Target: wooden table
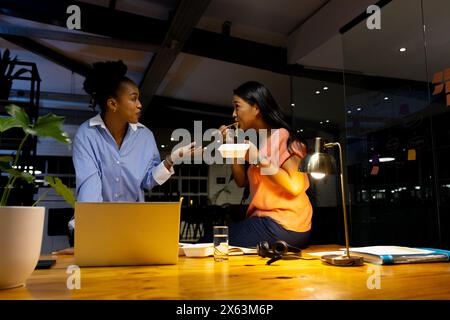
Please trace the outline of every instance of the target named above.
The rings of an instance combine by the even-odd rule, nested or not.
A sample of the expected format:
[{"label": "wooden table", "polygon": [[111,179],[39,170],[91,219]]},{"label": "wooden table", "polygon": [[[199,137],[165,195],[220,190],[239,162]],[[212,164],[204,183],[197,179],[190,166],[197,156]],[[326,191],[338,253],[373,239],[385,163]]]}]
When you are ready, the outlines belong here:
[{"label": "wooden table", "polygon": [[[380,266],[369,264],[359,267],[346,268],[324,265],[318,260],[309,261],[301,260],[281,260],[270,266],[264,265],[267,260],[254,256],[231,256],[228,262],[217,263],[211,258],[191,258],[181,257],[177,265],[161,266],[81,268],[81,289],[68,290],[66,283],[68,276],[65,269],[74,262],[73,256],[59,256],[55,266],[47,270],[36,270],[26,282],[26,287],[4,290],[0,290],[0,299],[164,299],[213,300],[217,299],[230,300],[253,300],[266,299],[275,300],[322,299],[450,299],[450,263],[438,263]],[[304,252],[337,250],[338,246],[312,246]],[[373,277],[378,271],[380,275],[380,289],[373,288],[376,283]]]}]

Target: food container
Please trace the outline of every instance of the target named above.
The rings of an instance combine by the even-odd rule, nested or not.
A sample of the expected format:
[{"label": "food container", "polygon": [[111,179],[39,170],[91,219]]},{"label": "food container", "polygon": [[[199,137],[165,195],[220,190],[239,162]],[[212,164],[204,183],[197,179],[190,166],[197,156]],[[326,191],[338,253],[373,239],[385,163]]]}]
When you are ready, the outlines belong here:
[{"label": "food container", "polygon": [[246,153],[250,146],[249,144],[235,144],[230,143],[226,144],[222,144],[218,149],[221,154],[222,158],[245,158]]}]

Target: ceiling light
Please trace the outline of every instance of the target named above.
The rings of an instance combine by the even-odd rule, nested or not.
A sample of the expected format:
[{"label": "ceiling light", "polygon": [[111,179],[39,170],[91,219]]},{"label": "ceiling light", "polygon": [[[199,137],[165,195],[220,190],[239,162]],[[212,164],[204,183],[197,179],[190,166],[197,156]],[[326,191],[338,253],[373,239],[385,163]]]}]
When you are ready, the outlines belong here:
[{"label": "ceiling light", "polygon": [[[380,163],[389,162],[395,161],[395,158],[391,157],[381,157],[383,158],[379,158],[379,161]],[[369,162],[372,162],[372,159],[370,159]]]},{"label": "ceiling light", "polygon": [[385,101],[389,100],[389,97],[384,97],[384,100],[387,100]]},{"label": "ceiling light", "polygon": [[350,110],[349,109],[347,113],[350,114],[353,112]]},{"label": "ceiling light", "polygon": [[360,106],[358,109],[357,107],[357,111],[362,111],[362,108]]},{"label": "ceiling light", "polygon": [[407,50],[407,48],[403,47],[398,50],[401,52],[406,52]]},{"label": "ceiling light", "polygon": [[291,103],[291,106],[294,107],[295,107],[295,103]]},{"label": "ceiling light", "polygon": [[165,145],[161,145],[161,148],[165,148]]},{"label": "ceiling light", "polygon": [[169,139],[172,141],[175,141],[175,139],[173,138]]},{"label": "ceiling light", "polygon": [[321,121],[320,124],[323,124],[323,121]]},{"label": "ceiling light", "polygon": [[328,90],[328,87],[324,86],[326,87],[323,87],[323,90],[326,90],[324,91]]},{"label": "ceiling light", "polygon": [[326,120],[326,123],[329,123],[330,121],[331,120]]},{"label": "ceiling light", "polygon": [[315,94],[320,94],[320,91],[316,91]]}]

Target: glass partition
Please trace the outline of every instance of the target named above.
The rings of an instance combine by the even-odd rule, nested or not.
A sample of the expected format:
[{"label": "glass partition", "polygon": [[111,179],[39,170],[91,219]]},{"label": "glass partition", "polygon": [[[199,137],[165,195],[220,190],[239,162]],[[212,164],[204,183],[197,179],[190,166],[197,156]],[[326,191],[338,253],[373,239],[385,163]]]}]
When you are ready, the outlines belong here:
[{"label": "glass partition", "polygon": [[[442,208],[440,198],[445,199],[445,193],[438,169],[442,156],[439,151],[442,138],[437,140],[437,131],[444,129],[444,121],[439,121],[437,115],[439,107],[433,102],[431,81],[435,73],[445,68],[446,60],[439,56],[432,57],[429,39],[436,39],[431,33],[438,32],[439,26],[433,26],[434,30],[426,28],[425,13],[430,16],[429,21],[444,21],[450,19],[450,11],[442,10],[438,19],[431,8],[426,9],[427,5],[434,2],[433,6],[442,1],[396,0],[389,3],[381,9],[381,29],[368,29],[365,19],[342,35],[344,66],[347,157],[348,178],[352,217],[352,246],[389,244],[413,246],[444,246],[442,234]],[[449,46],[448,37],[444,42]]]},{"label": "glass partition", "polygon": [[434,163],[433,164],[436,174],[433,178],[436,196],[437,218],[440,240],[442,247],[450,248],[450,171],[449,167],[450,161],[450,39],[449,35],[450,25],[450,1],[444,0],[437,0],[429,1],[423,0],[423,19],[425,27],[426,49],[428,76],[427,80],[430,86],[430,102],[429,115],[431,130],[433,141]]},{"label": "glass partition", "polygon": [[[292,103],[294,127],[307,141],[309,152],[313,152],[314,142],[314,137],[321,137],[329,141],[340,141],[345,147],[345,126],[343,84],[343,78],[342,71],[330,71],[309,69],[292,78]],[[344,242],[344,229],[341,198],[340,197],[340,184],[338,175],[330,175],[320,180],[316,180],[309,176],[310,187],[307,192],[313,207],[312,230],[311,243],[316,244]],[[329,150],[330,154],[339,160],[338,150]]]},{"label": "glass partition", "polygon": [[[343,29],[341,34],[343,74],[341,67],[331,70],[315,70],[307,68],[292,78],[292,94],[294,125],[310,142],[316,136],[341,142],[345,151],[345,172],[348,190],[344,191],[348,203],[352,246],[381,245],[397,245],[450,248],[450,110],[450,0],[392,0],[381,8],[380,29],[369,29],[364,18]],[[311,180],[310,197],[314,206],[313,229],[313,242],[343,242],[343,227],[338,176],[330,176],[322,181]]]}]

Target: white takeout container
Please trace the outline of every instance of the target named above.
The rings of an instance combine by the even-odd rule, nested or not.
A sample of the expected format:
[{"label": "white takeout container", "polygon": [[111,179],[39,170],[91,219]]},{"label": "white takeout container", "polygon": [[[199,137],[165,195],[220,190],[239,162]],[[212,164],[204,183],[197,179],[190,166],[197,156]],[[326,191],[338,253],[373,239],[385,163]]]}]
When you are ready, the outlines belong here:
[{"label": "white takeout container", "polygon": [[191,245],[183,246],[184,254],[188,257],[203,257],[212,256],[214,253],[214,247],[212,243],[203,243],[201,244],[195,244]]},{"label": "white takeout container", "polygon": [[248,144],[235,144],[229,143],[227,144],[222,144],[218,149],[221,154],[222,158],[244,158],[248,149],[249,149],[250,145]]}]

